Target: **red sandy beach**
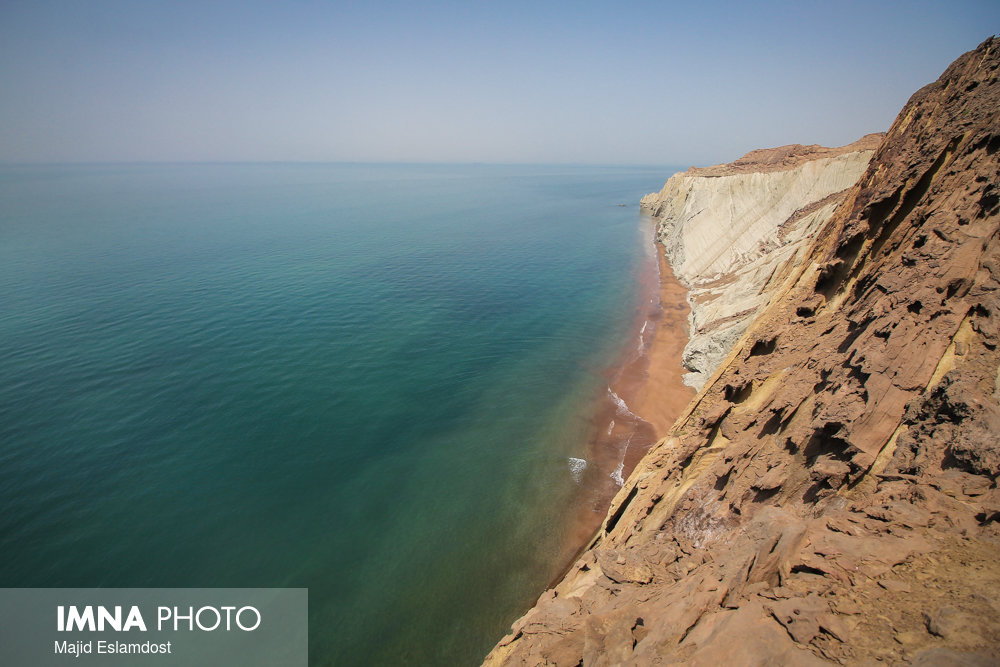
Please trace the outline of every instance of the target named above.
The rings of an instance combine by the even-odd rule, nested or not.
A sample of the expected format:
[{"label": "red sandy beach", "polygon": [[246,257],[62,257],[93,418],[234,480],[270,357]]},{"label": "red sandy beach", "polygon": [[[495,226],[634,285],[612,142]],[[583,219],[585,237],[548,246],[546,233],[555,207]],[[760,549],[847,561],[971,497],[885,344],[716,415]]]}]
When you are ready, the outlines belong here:
[{"label": "red sandy beach", "polygon": [[675,420],[695,395],[695,391],[682,383],[682,352],[688,340],[688,314],[687,291],[675,277],[659,243],[654,240],[651,230],[647,257],[640,274],[640,292],[632,329],[618,366],[609,373],[609,391],[596,407],[594,417],[594,433],[588,458],[587,488],[583,489],[572,529],[569,533],[567,551],[574,555],[589,541],[599,527],[614,495],[648,449],[667,433]]}]

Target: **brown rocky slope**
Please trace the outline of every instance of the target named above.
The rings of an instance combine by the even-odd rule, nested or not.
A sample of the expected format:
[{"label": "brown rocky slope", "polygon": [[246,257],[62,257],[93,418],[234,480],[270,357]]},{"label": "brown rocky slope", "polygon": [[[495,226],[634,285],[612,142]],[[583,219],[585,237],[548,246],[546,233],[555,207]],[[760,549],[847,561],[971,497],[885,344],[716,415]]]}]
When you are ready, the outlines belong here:
[{"label": "brown rocky slope", "polygon": [[572,665],[895,663],[962,665],[996,664],[1000,657],[1000,492],[996,485],[1000,464],[1000,124],[1000,40],[990,40],[958,59],[937,81],[918,91],[904,107],[861,179],[818,234],[806,260],[789,269],[784,284],[671,431],[641,462],[617,496],[598,535],[560,583],[542,596],[487,658],[487,664]]}]

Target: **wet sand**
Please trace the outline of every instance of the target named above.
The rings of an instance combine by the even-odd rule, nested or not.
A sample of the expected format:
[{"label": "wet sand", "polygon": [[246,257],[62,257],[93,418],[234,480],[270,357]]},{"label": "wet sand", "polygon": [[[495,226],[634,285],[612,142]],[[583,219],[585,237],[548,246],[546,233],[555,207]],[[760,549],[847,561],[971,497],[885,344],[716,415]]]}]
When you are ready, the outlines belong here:
[{"label": "wet sand", "polygon": [[639,461],[656,442],[667,434],[674,422],[695,395],[695,391],[682,383],[682,352],[688,340],[688,314],[687,291],[675,277],[659,243],[655,241],[651,220],[646,260],[639,275],[640,289],[631,330],[619,363],[607,372],[609,390],[595,407],[593,418],[594,435],[589,449],[588,466],[582,479],[580,498],[566,547],[571,562],[594,535],[601,524],[612,499]]},{"label": "wet sand", "polygon": [[645,371],[632,403],[633,411],[654,427],[658,439],[664,437],[696,393],[694,389],[683,384],[682,377],[685,371],[681,363],[684,348],[688,341],[688,318],[690,309],[686,299],[687,291],[675,276],[657,241],[659,288],[659,319],[645,359]]}]

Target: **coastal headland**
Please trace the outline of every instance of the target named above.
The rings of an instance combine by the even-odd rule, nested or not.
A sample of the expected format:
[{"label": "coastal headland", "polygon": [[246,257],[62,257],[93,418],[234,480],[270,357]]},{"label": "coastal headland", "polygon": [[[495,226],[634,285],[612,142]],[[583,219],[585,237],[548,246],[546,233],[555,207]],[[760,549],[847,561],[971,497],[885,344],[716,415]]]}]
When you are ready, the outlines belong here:
[{"label": "coastal headland", "polygon": [[[488,665],[843,664],[988,665],[1000,661],[1000,488],[1000,127],[1000,42],[993,37],[955,61],[937,80],[914,93],[878,146],[868,137],[860,150],[806,149],[820,159],[801,162],[802,146],[749,155],[734,164],[679,179],[643,203],[656,219],[677,277],[713,292],[706,302],[747,303],[731,313],[748,319],[743,330],[712,353],[718,360],[696,367],[700,392],[628,476],[584,552],[485,658]],[[815,163],[835,164],[854,152],[862,165],[852,183],[846,171],[820,189],[793,184],[764,211],[754,211],[755,197],[765,200],[777,179]],[[693,227],[701,207],[686,205],[699,197],[706,202],[745,203],[747,225]],[[681,252],[670,256],[671,238],[682,238]],[[731,285],[751,286],[750,293],[728,292]],[[740,273],[739,263],[769,270]],[[738,188],[726,178],[746,177]],[[811,182],[826,182],[821,168]]]},{"label": "coastal headland", "polygon": [[874,133],[839,148],[795,145],[755,150],[729,164],[690,169],[672,176],[660,191],[643,197],[640,205],[657,220],[657,235],[674,272],[687,289],[691,312],[689,339],[684,350],[685,382],[699,390],[784,279],[787,267],[796,266],[818,229],[825,223],[864,171],[885,133]]}]

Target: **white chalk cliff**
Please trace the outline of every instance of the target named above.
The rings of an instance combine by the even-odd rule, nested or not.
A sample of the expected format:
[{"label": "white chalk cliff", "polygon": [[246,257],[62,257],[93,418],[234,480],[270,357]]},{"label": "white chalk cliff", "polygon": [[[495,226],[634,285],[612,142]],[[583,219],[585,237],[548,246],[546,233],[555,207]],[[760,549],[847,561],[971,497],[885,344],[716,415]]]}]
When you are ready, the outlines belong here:
[{"label": "white chalk cliff", "polygon": [[782,268],[792,266],[818,227],[827,221],[866,168],[883,135],[874,133],[840,149],[796,145],[754,151],[732,163],[704,168],[693,168],[670,177],[660,192],[645,196],[640,204],[656,219],[658,237],[678,279],[689,289],[690,315],[690,340],[684,351],[685,383],[700,390],[785,277]]}]

